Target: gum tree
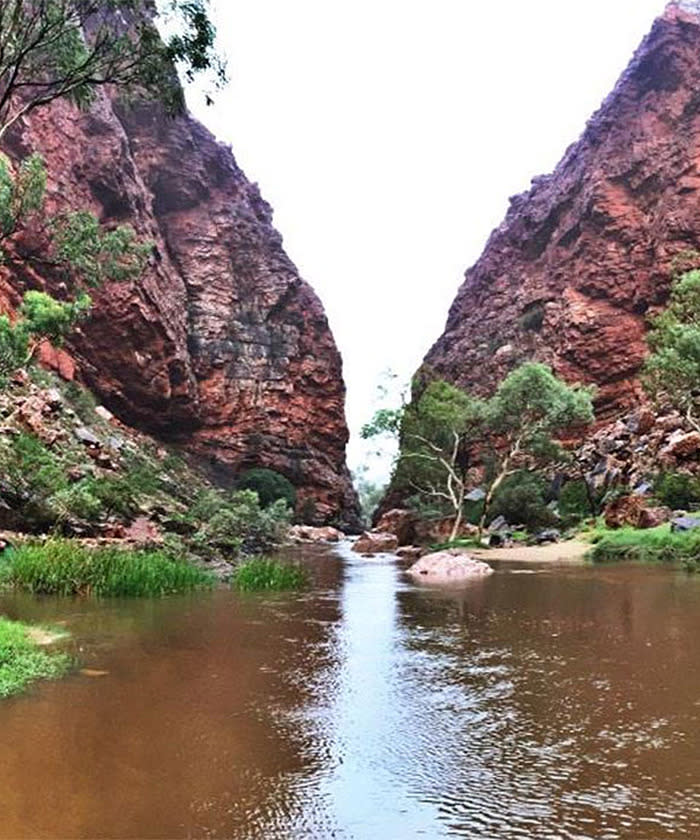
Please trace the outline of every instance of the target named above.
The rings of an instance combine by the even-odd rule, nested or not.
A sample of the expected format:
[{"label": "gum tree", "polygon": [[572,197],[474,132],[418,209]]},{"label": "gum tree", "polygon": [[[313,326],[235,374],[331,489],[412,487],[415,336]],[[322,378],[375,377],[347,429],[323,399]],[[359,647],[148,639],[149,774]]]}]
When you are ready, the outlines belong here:
[{"label": "gum tree", "polygon": [[417,400],[399,409],[380,409],[362,431],[362,437],[369,438],[381,433],[400,437],[400,448],[395,471],[395,478],[399,483],[409,487],[423,500],[432,500],[449,507],[454,517],[450,540],[456,539],[462,524],[465,498],[470,484],[471,453],[473,446],[482,436],[485,404],[445,381],[434,381],[427,386]]},{"label": "gum tree", "polygon": [[672,287],[669,303],[665,311],[654,320],[648,338],[651,353],[643,369],[643,382],[647,390],[654,399],[679,410],[695,430],[700,431],[700,270],[696,269],[683,274]]},{"label": "gum tree", "polygon": [[184,99],[176,71],[189,81],[200,74],[210,74],[215,87],[225,82],[225,66],[214,49],[215,31],[208,14],[208,0],[123,0],[1,0],[0,5],[0,142],[9,128],[32,111],[57,99],[66,98],[81,107],[90,106],[99,88],[108,86],[130,96],[137,96],[162,102],[169,113],[178,113],[184,109]]},{"label": "gum tree", "polygon": [[493,396],[488,402],[484,418],[487,446],[491,454],[492,478],[488,483],[480,525],[480,535],[483,531],[495,493],[506,478],[522,469],[539,470],[562,458],[565,453],[555,437],[569,429],[590,424],[593,420],[592,389],[569,385],[557,378],[548,366],[529,361],[514,369],[501,383]]}]

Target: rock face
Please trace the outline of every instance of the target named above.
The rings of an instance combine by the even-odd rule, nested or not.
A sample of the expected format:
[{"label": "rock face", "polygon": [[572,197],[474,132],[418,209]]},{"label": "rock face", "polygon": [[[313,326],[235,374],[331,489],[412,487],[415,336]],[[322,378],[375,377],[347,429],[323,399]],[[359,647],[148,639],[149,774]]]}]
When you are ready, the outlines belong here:
[{"label": "rock face", "polygon": [[468,272],[449,313],[445,332],[426,356],[423,369],[428,378],[442,377],[459,385],[487,391],[520,361],[533,358],[549,363],[565,379],[598,385],[597,416],[602,421],[613,420],[640,400],[638,373],[646,353],[646,317],[666,301],[674,259],[690,249],[700,249],[700,19],[696,4],[671,5],[656,22],[614,90],[551,175],[534,179],[530,191],[513,198],[504,223],[493,233],[481,258]]},{"label": "rock face", "polygon": [[[45,155],[49,176],[48,211],[90,208],[107,225],[128,223],[154,244],[151,265],[139,282],[113,283],[95,293],[93,314],[68,347],[80,375],[119,418],[198,453],[222,481],[229,481],[236,471],[259,464],[281,472],[298,488],[299,509],[307,521],[321,523],[333,518],[351,527],[357,523],[357,503],[345,462],[346,429],[341,361],[320,302],[284,252],[281,237],[272,226],[272,210],[237,165],[231,152],[189,116],[171,121],[152,105],[124,111],[103,97],[84,115],[63,101],[36,113],[7,137],[4,150],[15,159],[36,150]],[[61,278],[27,269],[20,277],[0,269],[0,280],[10,304],[26,284],[60,293]],[[64,355],[55,355],[55,365],[74,374]]]}]

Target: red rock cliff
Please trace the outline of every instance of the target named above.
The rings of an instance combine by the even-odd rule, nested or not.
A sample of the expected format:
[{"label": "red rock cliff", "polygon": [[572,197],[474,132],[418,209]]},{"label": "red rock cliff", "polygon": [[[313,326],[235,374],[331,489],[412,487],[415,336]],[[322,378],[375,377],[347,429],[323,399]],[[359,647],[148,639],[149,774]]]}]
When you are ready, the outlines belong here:
[{"label": "red rock cliff", "polygon": [[530,191],[513,198],[504,223],[494,231],[480,259],[468,272],[449,313],[446,330],[426,356],[424,366],[431,376],[441,376],[460,385],[488,390],[517,363],[530,357],[547,362],[567,380],[594,383],[599,387],[598,416],[604,421],[618,416],[639,400],[638,373],[646,352],[647,315],[666,300],[674,256],[689,249],[700,249],[700,15],[690,3],[673,5],[655,23],[614,90],[551,175],[534,179]]},{"label": "red rock cliff", "polygon": [[[334,518],[351,523],[356,519],[356,499],[345,463],[346,429],[341,361],[319,299],[303,280],[283,250],[281,236],[273,229],[271,209],[238,167],[231,153],[192,118],[166,119],[155,106],[122,111],[103,98],[85,115],[63,102],[39,112],[7,139],[6,150],[16,157],[38,150],[45,156],[49,174],[49,209],[90,208],[106,223],[128,223],[155,243],[151,267],[137,283],[111,283],[96,294],[93,315],[69,346],[84,380],[122,420],[179,443],[205,458],[224,482],[245,466],[266,465],[284,474],[299,488],[300,503],[309,518],[319,522]],[[55,277],[29,278],[54,289]],[[26,278],[8,277],[4,279],[17,288]]]}]

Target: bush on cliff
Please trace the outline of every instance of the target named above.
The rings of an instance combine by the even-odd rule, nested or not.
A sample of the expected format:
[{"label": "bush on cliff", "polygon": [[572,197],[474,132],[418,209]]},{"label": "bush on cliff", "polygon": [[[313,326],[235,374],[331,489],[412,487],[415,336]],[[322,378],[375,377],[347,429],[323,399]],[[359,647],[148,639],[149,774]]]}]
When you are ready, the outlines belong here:
[{"label": "bush on cliff", "polygon": [[697,384],[700,379],[700,270],[696,269],[682,274],[673,285],[668,305],[664,312],[653,320],[647,339],[651,353],[646,362],[643,371],[643,382],[647,390],[657,402],[677,408],[694,428],[700,431],[700,393]]},{"label": "bush on cliff", "polygon": [[237,488],[243,490],[251,490],[256,492],[262,507],[267,507],[277,501],[282,499],[293,511],[296,504],[296,489],[287,478],[274,470],[263,468],[255,468],[246,471],[238,479],[236,483]]},{"label": "bush on cliff", "polygon": [[238,490],[227,493],[211,489],[200,494],[192,509],[192,514],[199,523],[199,527],[193,538],[194,545],[205,552],[210,548],[218,549],[230,558],[242,554],[262,554],[270,552],[283,541],[291,518],[291,512],[284,500],[278,500],[265,508],[261,507],[256,492],[249,490]]}]

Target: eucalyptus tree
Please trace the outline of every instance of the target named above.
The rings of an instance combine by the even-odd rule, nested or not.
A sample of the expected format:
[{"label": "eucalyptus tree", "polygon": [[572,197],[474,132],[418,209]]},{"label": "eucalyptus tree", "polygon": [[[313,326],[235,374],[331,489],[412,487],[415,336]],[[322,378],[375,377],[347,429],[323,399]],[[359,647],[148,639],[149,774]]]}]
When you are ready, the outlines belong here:
[{"label": "eucalyptus tree", "polygon": [[110,87],[129,97],[139,97],[161,101],[169,113],[179,113],[184,107],[183,93],[178,78],[178,70],[187,81],[208,73],[214,86],[220,86],[226,79],[225,65],[215,50],[215,30],[208,12],[208,0],[117,0],[0,0],[0,141],[11,126],[31,112],[57,99],[66,98],[81,107],[90,106],[99,88]]},{"label": "eucalyptus tree", "polygon": [[588,425],[593,421],[593,388],[569,385],[557,377],[547,365],[528,361],[510,372],[488,401],[484,419],[491,466],[480,524],[480,534],[483,531],[494,496],[505,479],[522,469],[540,470],[565,457],[565,453],[556,437],[569,430]]},{"label": "eucalyptus tree", "polygon": [[696,269],[684,273],[673,285],[668,306],[652,323],[652,328],[648,336],[648,343],[652,352],[645,364],[643,371],[643,382],[650,395],[660,403],[672,406],[681,412],[692,427],[700,432],[700,270]]}]

